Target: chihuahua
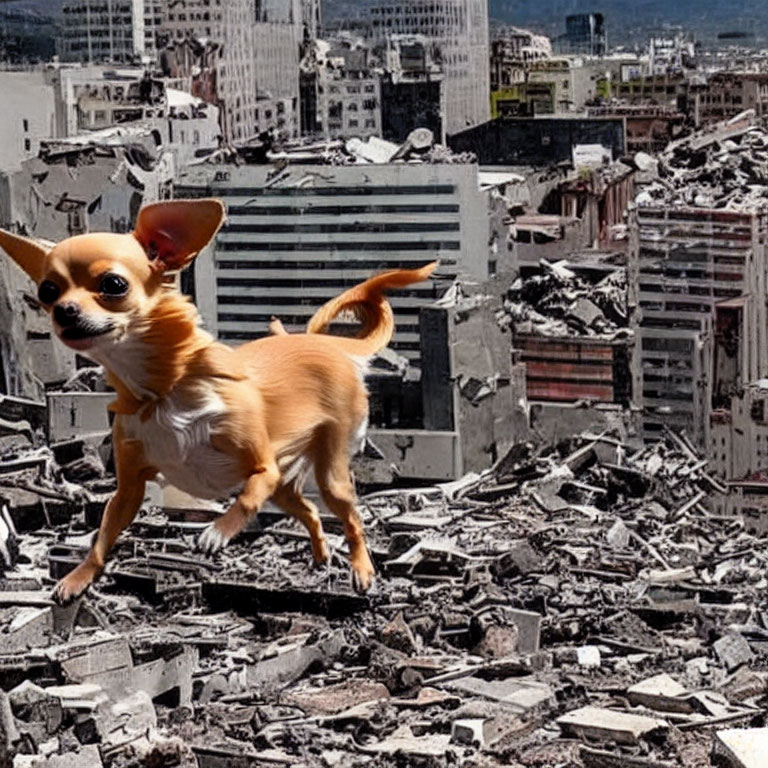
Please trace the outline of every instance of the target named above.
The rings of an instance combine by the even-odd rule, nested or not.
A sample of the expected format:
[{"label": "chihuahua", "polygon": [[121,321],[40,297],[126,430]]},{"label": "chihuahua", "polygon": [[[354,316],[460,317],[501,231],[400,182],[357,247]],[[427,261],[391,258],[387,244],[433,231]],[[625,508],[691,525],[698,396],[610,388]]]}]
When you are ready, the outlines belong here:
[{"label": "chihuahua", "polygon": [[[73,236],[48,249],[35,240],[0,230],[0,245],[37,285],[39,303],[50,313],[56,334],[65,345],[102,365],[115,392],[113,438],[117,485],[86,559],[55,586],[54,599],[62,605],[81,595],[103,571],[107,557],[120,533],[133,521],[144,499],[146,482],[161,473],[168,482],[193,495],[206,498],[236,497],[230,508],[200,535],[197,546],[206,553],[215,553],[238,534],[268,498],[308,529],[315,562],[328,562],[328,549],[317,507],[301,494],[305,480],[312,467],[325,505],[341,519],[348,544],[353,586],[359,591],[367,591],[374,577],[349,468],[350,451],[361,447],[367,426],[368,404],[363,378],[368,360],[390,341],[395,327],[392,310],[383,293],[387,290],[426,280],[438,264],[384,273],[352,288],[322,306],[310,320],[306,333],[289,334],[275,321],[272,335],[233,348],[217,342],[199,326],[199,316],[192,303],[169,284],[167,272],[181,270],[208,244],[225,220],[224,205],[214,199],[154,203],[141,209],[131,234],[97,233]],[[355,339],[323,334],[332,320],[347,310],[360,319],[362,328]]]}]

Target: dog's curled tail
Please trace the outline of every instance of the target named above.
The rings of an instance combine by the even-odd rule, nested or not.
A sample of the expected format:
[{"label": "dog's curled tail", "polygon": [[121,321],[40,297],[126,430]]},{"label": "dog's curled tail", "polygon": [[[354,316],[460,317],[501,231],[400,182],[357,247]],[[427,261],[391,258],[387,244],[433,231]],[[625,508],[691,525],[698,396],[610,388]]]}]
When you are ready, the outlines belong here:
[{"label": "dog's curled tail", "polygon": [[323,305],[311,318],[307,327],[307,333],[323,333],[331,322],[343,312],[351,312],[363,325],[355,340],[355,354],[369,356],[374,354],[385,347],[391,339],[395,328],[392,309],[384,294],[387,290],[406,286],[426,280],[439,264],[435,261],[419,268],[410,270],[396,270],[380,274],[350,289]]}]

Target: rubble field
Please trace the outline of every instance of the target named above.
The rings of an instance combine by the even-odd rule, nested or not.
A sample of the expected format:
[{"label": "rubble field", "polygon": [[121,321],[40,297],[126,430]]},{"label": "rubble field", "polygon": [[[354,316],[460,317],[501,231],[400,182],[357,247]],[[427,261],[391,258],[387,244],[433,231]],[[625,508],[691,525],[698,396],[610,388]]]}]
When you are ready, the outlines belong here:
[{"label": "rubble field", "polygon": [[22,768],[314,766],[492,766],[620,768],[765,767],[768,631],[765,542],[738,517],[714,514],[708,500],[725,491],[682,435],[650,447],[587,433],[547,449],[518,444],[490,470],[449,484],[362,492],[360,502],[379,579],[364,597],[351,591],[343,537],[335,517],[322,515],[333,553],[329,567],[312,567],[309,540],[298,524],[267,508],[253,527],[213,560],[194,552],[194,538],[219,511],[159,503],[155,492],[114,551],[105,575],[85,597],[63,609],[49,600],[52,584],[82,559],[113,483],[106,446],[79,439],[37,448],[19,426],[0,440],[0,564],[0,765]]}]

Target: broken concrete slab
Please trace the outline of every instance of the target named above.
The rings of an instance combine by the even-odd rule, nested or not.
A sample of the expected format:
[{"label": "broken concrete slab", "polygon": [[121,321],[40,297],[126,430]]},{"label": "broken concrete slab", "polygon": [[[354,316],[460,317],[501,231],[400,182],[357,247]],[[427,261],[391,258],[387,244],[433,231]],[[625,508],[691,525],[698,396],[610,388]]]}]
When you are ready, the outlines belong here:
[{"label": "broken concrete slab", "polygon": [[450,690],[471,694],[508,705],[516,711],[523,712],[554,703],[554,692],[549,685],[529,677],[521,677],[502,680],[485,680],[478,677],[470,676],[438,684],[441,687],[446,687]]},{"label": "broken concrete slab", "polygon": [[562,715],[557,721],[564,733],[571,734],[583,739],[598,741],[611,741],[624,744],[636,744],[643,738],[656,731],[668,728],[668,723],[663,719],[630,713],[616,711],[594,706],[586,706]]},{"label": "broken concrete slab", "polygon": [[388,689],[381,683],[375,681],[362,679],[354,679],[327,686],[299,689],[289,692],[283,697],[286,704],[297,706],[309,715],[321,715],[336,714],[348,709],[352,706],[364,703],[389,699],[390,695]]},{"label": "broken concrete slab", "polygon": [[692,712],[692,704],[685,698],[688,693],[687,689],[666,673],[657,675],[653,676],[631,686],[627,690],[627,696],[630,703],[636,705],[641,705],[657,711],[668,712]]},{"label": "broken concrete slab", "polygon": [[303,676],[307,669],[314,664],[330,664],[338,657],[345,645],[344,634],[340,631],[329,633],[313,642],[310,635],[287,638],[285,642],[273,644],[256,663],[248,666],[246,673],[248,686],[281,686],[296,680]]},{"label": "broken concrete slab", "polygon": [[714,735],[713,755],[724,761],[731,768],[764,768],[768,755],[768,728],[750,728],[746,729],[729,729],[718,731]]},{"label": "broken concrete slab", "polygon": [[392,755],[401,753],[404,757],[418,758],[447,756],[456,749],[451,743],[451,736],[447,734],[429,734],[416,737],[409,726],[405,724],[396,729],[389,737],[375,743],[359,746],[360,750],[367,753]]},{"label": "broken concrete slab", "polygon": [[740,633],[733,632],[718,639],[713,646],[715,652],[720,660],[726,667],[729,672],[734,670],[742,665],[750,662],[754,658],[754,654],[744,637]]}]

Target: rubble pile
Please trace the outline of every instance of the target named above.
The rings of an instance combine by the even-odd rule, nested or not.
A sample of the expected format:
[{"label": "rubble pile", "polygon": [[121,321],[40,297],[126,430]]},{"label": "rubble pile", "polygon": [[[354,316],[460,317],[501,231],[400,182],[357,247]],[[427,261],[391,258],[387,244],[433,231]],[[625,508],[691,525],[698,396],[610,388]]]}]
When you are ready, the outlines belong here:
[{"label": "rubble pile", "polygon": [[351,591],[342,532],[334,516],[322,514],[332,551],[330,566],[312,569],[308,537],[296,523],[267,507],[249,530],[214,560],[194,553],[194,538],[221,510],[167,502],[155,485],[136,521],[118,543],[105,575],[87,596],[68,608],[56,607],[49,598],[52,584],[82,560],[113,482],[104,448],[78,438],[48,447],[31,445],[35,431],[6,419],[6,436],[0,439],[0,571],[0,764],[22,768],[162,766],[556,766],[703,766],[713,764],[754,767],[766,741],[768,610],[765,547],[738,518],[712,514],[706,501],[725,491],[684,437],[671,434],[651,448],[625,443],[607,434],[578,436],[553,448],[517,445],[489,471],[432,487],[378,490],[361,496],[361,510],[380,577],[365,597]]},{"label": "rubble pile", "polygon": [[592,336],[606,339],[629,333],[626,291],[626,271],[619,268],[593,283],[561,262],[550,263],[542,259],[543,273],[516,279],[508,292],[498,316],[499,323],[504,327],[512,326],[516,333],[558,337],[579,336]]},{"label": "rubble pile", "polygon": [[674,206],[713,209],[742,210],[760,209],[768,205],[768,132],[765,128],[737,121],[718,125],[715,129],[702,131],[672,143],[658,156],[657,177],[640,192],[635,200],[640,207]]}]

